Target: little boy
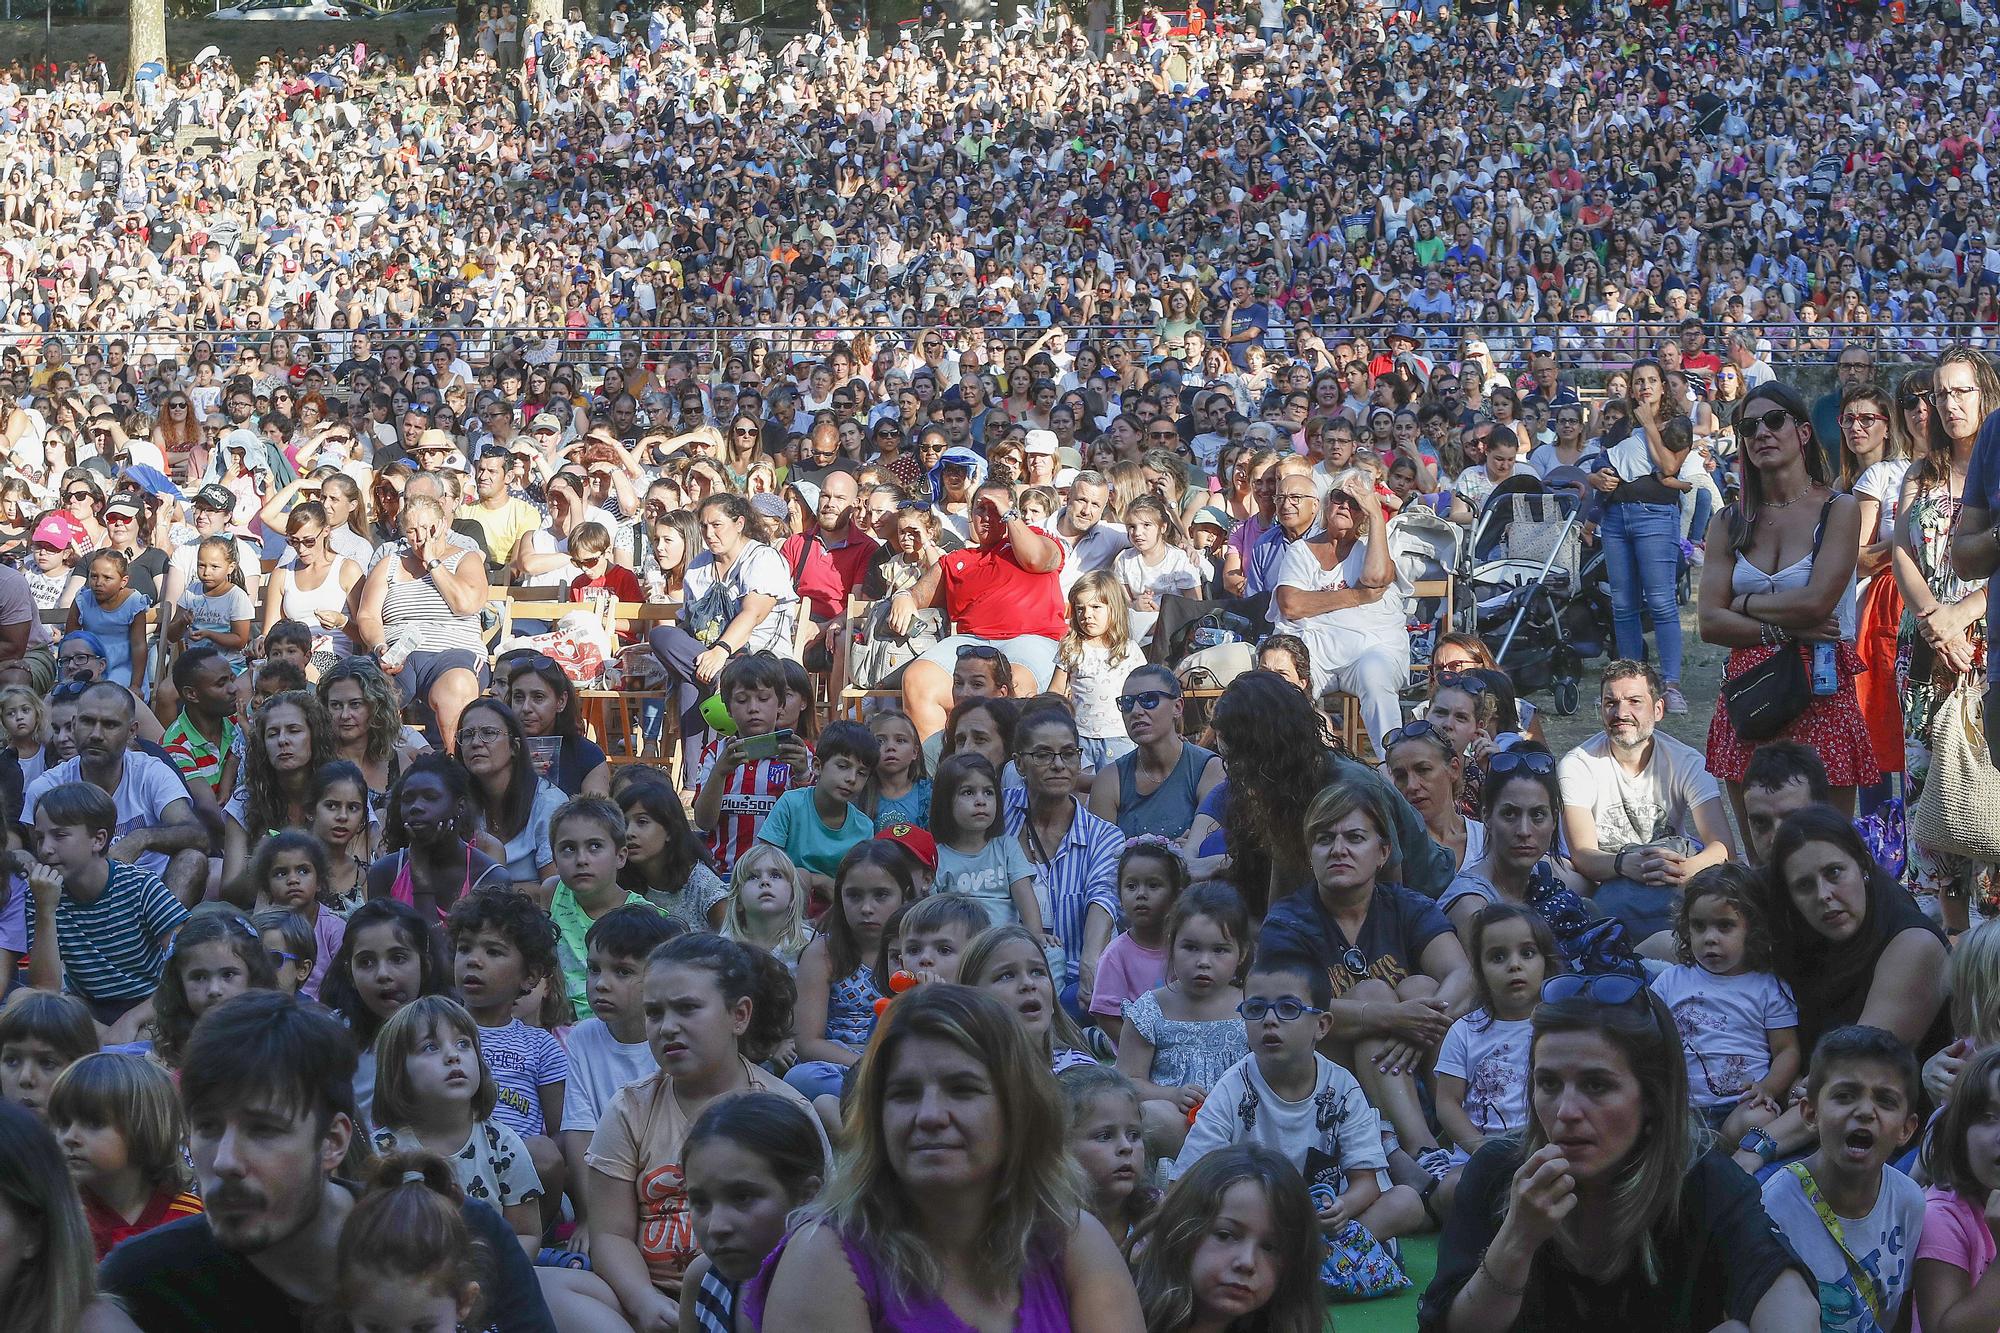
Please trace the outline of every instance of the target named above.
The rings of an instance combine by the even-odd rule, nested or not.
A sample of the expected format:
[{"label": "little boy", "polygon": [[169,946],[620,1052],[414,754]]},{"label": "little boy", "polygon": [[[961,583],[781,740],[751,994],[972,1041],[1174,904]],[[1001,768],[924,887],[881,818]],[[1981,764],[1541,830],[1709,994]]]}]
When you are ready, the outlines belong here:
[{"label": "little boy", "polygon": [[550,896],[549,916],[556,930],[555,955],[573,1010],[581,1014],[587,1006],[587,937],[592,923],[621,906],[636,905],[657,913],[663,911],[640,895],[620,887],[617,871],[626,863],[626,823],[618,806],[605,797],[579,796],[563,804],[550,819],[550,839],[557,872]]},{"label": "little boy", "polygon": [[1332,982],[1325,969],[1300,956],[1260,958],[1245,981],[1241,1013],[1251,1054],[1226,1070],[1204,1099],[1179,1153],[1166,1168],[1169,1180],[1185,1173],[1207,1152],[1237,1142],[1255,1142],[1276,1150],[1301,1169],[1310,1184],[1325,1184],[1338,1197],[1318,1204],[1321,1230],[1329,1235],[1356,1219],[1385,1241],[1395,1228],[1376,1229],[1369,1215],[1378,1202],[1385,1206],[1374,1222],[1389,1216],[1387,1165],[1378,1115],[1353,1075],[1315,1050],[1331,1029]]},{"label": "little boy", "polygon": [[29,992],[19,995],[0,1012],[0,1099],[20,1106],[42,1119],[50,1092],[59,1074],[75,1061],[100,1049],[99,1032],[85,1005],[75,997],[45,992]]},{"label": "little boy", "polygon": [[[314,924],[298,913],[284,908],[271,908],[257,913],[250,920],[274,962],[278,990],[289,995],[299,994],[317,966],[319,950]],[[322,912],[323,916],[332,917],[332,912]]]},{"label": "little boy", "polygon": [[964,894],[942,893],[918,899],[907,908],[900,923],[899,950],[901,970],[915,975],[920,982],[957,982],[963,955],[972,940],[990,924],[985,909],[978,901]]},{"label": "little boy", "polygon": [[[569,601],[576,603],[590,602],[594,593],[615,602],[641,602],[645,600],[643,589],[633,571],[614,562],[611,553],[611,536],[601,523],[586,522],[579,525],[570,538],[568,552],[572,561],[581,571],[571,582],[568,591]],[[636,632],[626,632],[626,642],[637,642]]]},{"label": "little boy", "polygon": [[1908,1046],[1886,1030],[1853,1024],[1826,1032],[1814,1048],[1802,1114],[1817,1136],[1817,1151],[1766,1178],[1762,1190],[1765,1210],[1816,1279],[1824,1329],[1858,1333],[1891,1333],[1901,1325],[1925,1210],[1924,1192],[1909,1176],[1886,1167],[1918,1129],[1919,1068]]},{"label": "little boy", "polygon": [[781,795],[758,832],[757,838],[786,852],[820,902],[831,902],[834,874],[849,848],[874,836],[873,820],[854,803],[867,786],[879,757],[879,745],[872,732],[857,722],[835,721],[821,731],[816,752],[817,775],[811,789],[794,788]]},{"label": "little boy", "polygon": [[264,637],[263,658],[267,664],[281,662],[293,664],[303,672],[310,673],[312,650],[312,630],[302,622],[281,618]]},{"label": "little boy", "polygon": [[84,999],[99,1026],[132,1033],[151,1011],[150,998],[165,968],[167,943],[189,914],[159,877],[131,863],[108,861],[106,852],[116,834],[117,812],[112,796],[88,782],[58,783],[42,793],[35,807],[33,825],[34,862],[26,873],[33,904],[29,970],[31,984],[43,989],[63,989]]},{"label": "little boy", "polygon": [[[555,1134],[561,1123],[569,1063],[562,1046],[549,1031],[528,1025],[514,1014],[515,1005],[544,979],[557,973],[556,932],[550,918],[527,896],[509,887],[477,890],[457,900],[445,922],[454,957],[454,979],[469,1013],[480,1028],[480,1047],[499,1093],[492,1115],[515,1131],[527,1146],[542,1183],[545,1215],[558,1207],[566,1185]],[[569,837],[591,827],[589,820],[571,817]]]},{"label": "little boy", "polygon": [[928,830],[900,821],[879,827],[875,835],[877,840],[892,842],[902,849],[910,869],[915,901],[920,901],[930,895],[938,866],[938,857],[935,839]]},{"label": "little boy", "polygon": [[[567,1049],[570,1071],[560,1123],[561,1150],[571,1180],[587,1180],[585,1158],[600,1117],[621,1088],[651,1076],[659,1067],[646,1038],[642,992],[647,958],[657,946],[687,931],[686,925],[644,903],[613,908],[589,927],[585,940],[590,1016],[570,1031]],[[576,1198],[578,1217],[582,1221],[583,1199]]]},{"label": "little boy", "polygon": [[782,660],[766,652],[734,656],[721,671],[718,691],[736,728],[736,735],[719,741],[702,755],[705,762],[693,808],[693,826],[703,834],[723,876],[732,870],[736,859],[757,840],[758,833],[779,798],[793,787],[812,781],[813,754],[794,733],[777,746],[774,758],[752,758],[743,753],[745,740],[791,728],[788,680]]}]

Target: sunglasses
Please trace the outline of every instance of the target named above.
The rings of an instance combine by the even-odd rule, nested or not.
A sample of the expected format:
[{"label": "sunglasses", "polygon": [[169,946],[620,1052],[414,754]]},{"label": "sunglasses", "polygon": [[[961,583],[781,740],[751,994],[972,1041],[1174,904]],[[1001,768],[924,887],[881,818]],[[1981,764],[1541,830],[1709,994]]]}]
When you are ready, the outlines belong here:
[{"label": "sunglasses", "polygon": [[972,658],[997,662],[1004,656],[998,648],[986,644],[966,644],[958,647],[956,654],[958,660]]},{"label": "sunglasses", "polygon": [[1442,730],[1427,718],[1418,718],[1387,733],[1383,740],[1383,748],[1385,752],[1406,741],[1429,739],[1441,745],[1449,753],[1456,754],[1456,748]]},{"label": "sunglasses", "polygon": [[1181,697],[1177,692],[1161,690],[1149,690],[1135,694],[1117,696],[1116,703],[1119,711],[1126,715],[1140,708],[1149,713],[1158,708],[1162,702]]},{"label": "sunglasses", "polygon": [[1761,431],[1775,432],[1796,419],[1794,414],[1783,408],[1773,408],[1757,415],[1744,417],[1735,422],[1734,431],[1740,441],[1747,442],[1752,439]]},{"label": "sunglasses", "polygon": [[1437,688],[1444,689],[1448,688],[1475,695],[1482,695],[1490,689],[1489,682],[1480,676],[1469,673],[1453,673],[1440,676]]},{"label": "sunglasses", "polygon": [[1605,974],[1564,973],[1548,980],[1541,990],[1541,1001],[1553,1003],[1580,997],[1592,1003],[1609,1006],[1627,1005],[1648,990],[1647,982],[1642,978],[1619,973]]},{"label": "sunglasses", "polygon": [[1546,776],[1555,772],[1557,764],[1554,756],[1544,752],[1532,750],[1525,751],[1505,750],[1493,754],[1486,763],[1489,776],[1499,777],[1519,771],[1524,771],[1539,776]]}]

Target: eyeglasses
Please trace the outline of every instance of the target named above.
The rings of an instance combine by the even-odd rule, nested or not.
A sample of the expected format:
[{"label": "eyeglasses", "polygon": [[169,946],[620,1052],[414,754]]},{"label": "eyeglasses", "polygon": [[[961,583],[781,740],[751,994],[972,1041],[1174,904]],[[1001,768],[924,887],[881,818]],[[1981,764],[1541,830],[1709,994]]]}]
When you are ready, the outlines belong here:
[{"label": "eyeglasses", "polygon": [[489,745],[497,743],[506,738],[508,734],[505,729],[497,727],[465,729],[458,731],[458,740],[461,746],[469,744]]},{"label": "eyeglasses", "polygon": [[1491,755],[1487,762],[1488,776],[1499,777],[1522,770],[1538,776],[1546,776],[1556,771],[1556,758],[1551,754],[1535,750],[1504,750]]},{"label": "eyeglasses", "polygon": [[1236,1011],[1239,1016],[1250,1022],[1260,1022],[1268,1015],[1274,1014],[1282,1022],[1293,1022],[1308,1014],[1317,1015],[1325,1013],[1325,1009],[1310,1005],[1293,996],[1285,996],[1271,1002],[1259,997],[1246,999],[1238,1005]]},{"label": "eyeglasses", "polygon": [[1919,395],[1927,401],[1933,401],[1941,397],[1957,400],[1962,400],[1976,396],[1980,391],[1976,385],[1966,385],[1932,389]]},{"label": "eyeglasses", "polygon": [[1149,690],[1135,694],[1118,696],[1116,702],[1119,712],[1129,714],[1138,708],[1150,713],[1155,710],[1165,701],[1179,699],[1179,692],[1160,690]]},{"label": "eyeglasses", "polygon": [[1049,766],[1059,762],[1066,767],[1076,767],[1080,762],[1082,755],[1081,748],[1074,746],[1059,748],[1040,747],[1022,752],[1022,757],[1030,760],[1039,766]]},{"label": "eyeglasses", "polygon": [[1547,980],[1541,991],[1541,1000],[1552,1003],[1580,997],[1597,1004],[1612,1006],[1628,1004],[1647,989],[1647,982],[1642,978],[1619,973],[1589,975],[1574,973],[1566,973]]},{"label": "eyeglasses", "polygon": [[1869,429],[1887,422],[1887,416],[1879,413],[1871,413],[1851,412],[1840,416],[1837,423],[1845,429]]},{"label": "eyeglasses", "polygon": [[1276,504],[1281,505],[1295,505],[1313,502],[1317,497],[1315,492],[1295,493],[1281,493],[1276,496]]},{"label": "eyeglasses", "polygon": [[70,667],[88,664],[101,659],[100,655],[86,650],[81,652],[60,655],[57,659],[58,665],[65,667]]},{"label": "eyeglasses", "polygon": [[1756,415],[1741,418],[1735,423],[1734,430],[1739,439],[1746,442],[1752,439],[1761,431],[1775,432],[1796,419],[1794,414],[1783,408],[1774,408]]}]

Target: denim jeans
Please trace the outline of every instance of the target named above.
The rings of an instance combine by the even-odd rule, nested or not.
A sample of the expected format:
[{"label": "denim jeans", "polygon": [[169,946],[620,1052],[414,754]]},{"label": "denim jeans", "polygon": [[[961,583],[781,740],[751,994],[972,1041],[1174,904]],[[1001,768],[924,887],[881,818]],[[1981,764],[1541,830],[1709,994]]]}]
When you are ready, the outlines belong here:
[{"label": "denim jeans", "polygon": [[1637,660],[1645,657],[1643,612],[1650,613],[1657,642],[1659,671],[1665,680],[1676,684],[1681,678],[1683,649],[1677,592],[1680,552],[1680,505],[1630,502],[1607,506],[1600,532],[1612,594],[1617,656]]}]

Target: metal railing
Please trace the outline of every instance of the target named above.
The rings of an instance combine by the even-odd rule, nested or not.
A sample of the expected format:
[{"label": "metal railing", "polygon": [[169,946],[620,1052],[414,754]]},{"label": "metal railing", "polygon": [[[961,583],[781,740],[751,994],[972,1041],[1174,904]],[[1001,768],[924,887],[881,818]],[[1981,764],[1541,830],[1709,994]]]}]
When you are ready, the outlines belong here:
[{"label": "metal railing", "polygon": [[[1185,352],[1185,340],[1160,337],[1151,324],[1062,324],[1059,339],[1043,326],[938,324],[915,325],[642,325],[597,327],[420,325],[327,329],[170,330],[166,329],[0,330],[0,354],[18,348],[34,363],[45,340],[62,340],[73,364],[120,341],[134,362],[148,355],[185,366],[203,343],[226,365],[241,348],[268,353],[277,340],[308,342],[314,366],[345,358],[357,333],[368,334],[376,355],[391,345],[423,359],[446,337],[456,339],[461,357],[476,369],[503,352],[528,364],[567,365],[595,372],[612,366],[625,343],[638,342],[650,363],[676,353],[690,354],[703,369],[721,370],[730,357],[762,354],[790,361],[820,359],[840,345],[869,355],[885,348],[922,354],[926,339],[937,339],[951,356],[979,346],[992,366],[1004,365],[1007,354],[1041,345],[1073,353],[1088,343],[1102,354],[1114,346],[1145,359]],[[1415,326],[1418,353],[1435,364],[1461,361],[1476,338],[1504,371],[1524,366],[1533,351],[1552,346],[1564,371],[1606,374],[1625,369],[1678,335],[1674,323],[1572,324],[1435,321]],[[1726,354],[1728,335],[1744,330],[1758,337],[1763,358],[1776,369],[1825,367],[1849,347],[1866,347],[1882,365],[1925,362],[1956,342],[2000,353],[2000,326],[1940,322],[1883,323],[1705,325],[1710,352]],[[1380,351],[1399,325],[1324,323],[1285,325],[1267,333],[1265,347],[1273,358],[1294,358],[1308,333],[1332,349],[1351,336]],[[1218,328],[1210,323],[1201,331],[1213,346]]]}]

